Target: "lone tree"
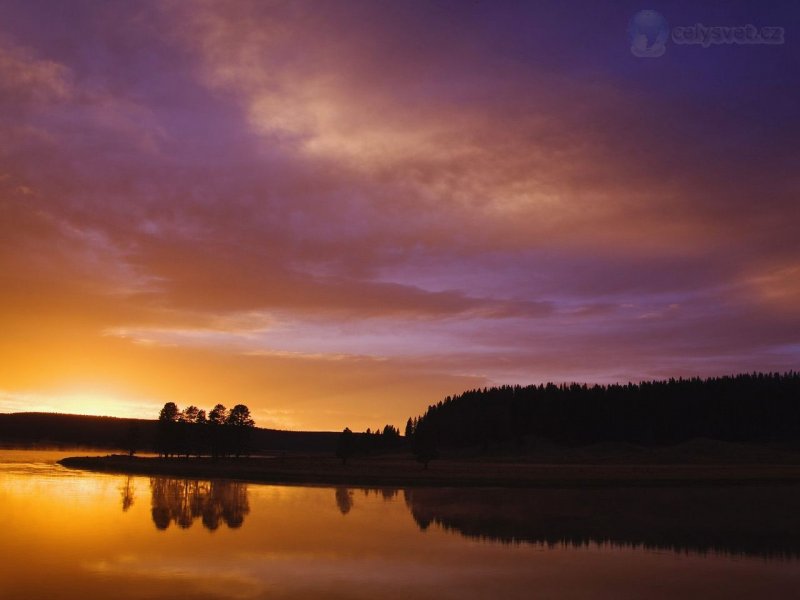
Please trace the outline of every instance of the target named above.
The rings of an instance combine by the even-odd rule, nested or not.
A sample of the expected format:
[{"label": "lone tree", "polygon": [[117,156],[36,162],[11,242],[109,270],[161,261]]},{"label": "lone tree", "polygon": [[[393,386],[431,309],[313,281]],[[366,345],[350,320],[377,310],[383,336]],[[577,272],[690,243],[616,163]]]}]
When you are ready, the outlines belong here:
[{"label": "lone tree", "polygon": [[355,448],[355,437],[352,431],[346,427],[339,436],[337,443],[336,456],[342,460],[342,464],[346,465],[349,458],[354,454]]}]

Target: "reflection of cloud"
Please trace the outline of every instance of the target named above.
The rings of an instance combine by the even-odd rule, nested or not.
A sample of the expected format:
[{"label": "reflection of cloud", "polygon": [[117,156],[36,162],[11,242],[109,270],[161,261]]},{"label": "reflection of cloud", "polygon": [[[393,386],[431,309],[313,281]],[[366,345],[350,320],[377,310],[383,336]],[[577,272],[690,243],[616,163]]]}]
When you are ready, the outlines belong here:
[{"label": "reflection of cloud", "polygon": [[[329,593],[333,582],[344,591],[357,589],[364,593],[379,593],[383,586],[393,586],[392,589],[422,589],[432,585],[445,585],[449,582],[463,581],[465,571],[458,565],[426,565],[418,561],[350,556],[333,557],[328,554],[281,552],[234,552],[228,558],[216,556],[213,570],[205,562],[189,558],[145,558],[131,555],[109,560],[85,563],[83,568],[96,573],[136,578],[145,589],[154,580],[173,582],[182,586],[182,597],[217,595],[235,598],[255,598],[276,590],[288,596],[298,594]],[[473,567],[470,577],[482,575],[480,567]],[[498,566],[485,566],[486,573],[497,573]]]},{"label": "reflection of cloud", "polygon": [[195,595],[206,598],[210,595],[228,598],[247,598],[260,597],[266,590],[256,573],[248,572],[237,565],[229,564],[223,569],[217,570],[221,565],[219,559],[215,561],[215,568],[210,570],[208,564],[200,564],[197,560],[189,558],[179,559],[162,557],[145,559],[135,555],[126,555],[115,559],[90,562],[84,563],[84,568],[88,571],[106,576],[114,575],[136,578],[144,588],[154,580],[181,584],[180,596],[190,598]]}]

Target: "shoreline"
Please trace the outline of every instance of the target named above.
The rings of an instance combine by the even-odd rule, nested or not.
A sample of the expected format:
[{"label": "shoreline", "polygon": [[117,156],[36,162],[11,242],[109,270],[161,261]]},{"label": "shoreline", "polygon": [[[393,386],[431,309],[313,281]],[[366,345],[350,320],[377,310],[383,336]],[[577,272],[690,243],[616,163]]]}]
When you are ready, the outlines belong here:
[{"label": "shoreline", "polygon": [[243,458],[238,459],[130,457],[126,455],[90,456],[59,459],[59,464],[67,468],[106,473],[198,479],[229,479],[255,483],[272,484],[369,487],[490,487],[525,488],[669,487],[768,485],[800,485],[800,465],[770,464],[617,464],[539,464],[466,460],[434,460],[427,470],[413,460],[390,457],[377,457],[352,460],[346,465],[333,458],[305,456]]}]

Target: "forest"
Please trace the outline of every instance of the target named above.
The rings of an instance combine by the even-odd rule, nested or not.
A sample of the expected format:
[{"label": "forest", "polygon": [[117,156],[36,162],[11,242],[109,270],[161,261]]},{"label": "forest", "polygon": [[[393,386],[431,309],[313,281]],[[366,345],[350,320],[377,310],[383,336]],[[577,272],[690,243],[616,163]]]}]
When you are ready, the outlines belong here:
[{"label": "forest", "polygon": [[431,405],[423,415],[408,420],[405,433],[419,444],[430,446],[480,446],[487,448],[493,444],[523,443],[526,438],[544,438],[558,443],[579,445],[606,442],[624,442],[648,446],[674,444],[696,438],[705,438],[736,442],[800,442],[800,372],[784,373],[756,373],[722,377],[679,379],[608,385],[555,384],[520,386],[504,386],[471,390]]},{"label": "forest", "polygon": [[124,449],[128,452],[157,452],[163,455],[192,455],[280,454],[286,452],[336,453],[345,463],[349,457],[411,451],[423,465],[437,457],[441,448],[471,447],[501,452],[542,438],[558,444],[579,446],[604,442],[622,442],[644,446],[672,445],[698,438],[747,443],[800,442],[800,373],[792,371],[785,373],[758,373],[709,378],[674,379],[614,385],[553,384],[504,386],[471,390],[430,405],[422,415],[408,419],[403,436],[391,425],[362,433],[306,432],[278,431],[254,427],[247,407],[239,404],[228,411],[220,404],[207,413],[191,405],[183,410],[168,402],[156,420],[31,413],[0,415],[0,447],[77,445]]}]

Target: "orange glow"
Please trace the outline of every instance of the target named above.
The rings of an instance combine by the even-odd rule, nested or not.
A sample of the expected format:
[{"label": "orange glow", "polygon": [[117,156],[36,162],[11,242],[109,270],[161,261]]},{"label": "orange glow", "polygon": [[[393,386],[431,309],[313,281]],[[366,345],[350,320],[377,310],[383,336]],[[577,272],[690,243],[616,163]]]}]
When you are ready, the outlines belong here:
[{"label": "orange glow", "polygon": [[0,4],[0,320],[0,411],[51,411],[153,417],[164,402],[207,407],[247,403],[260,427],[336,430],[398,426],[448,395],[493,384],[572,381],[605,383],[685,376],[796,369],[799,355],[796,187],[784,167],[796,149],[792,89],[780,83],[794,72],[783,63],[789,44],[753,49],[747,66],[735,61],[724,67],[687,64],[688,47],[648,64],[625,52],[624,23],[609,24],[598,47],[573,43],[576,14],[538,9],[535,2],[499,9],[468,3],[449,14],[395,2],[387,13],[366,2],[315,8],[242,2],[233,7],[204,2],[120,7],[115,19],[89,5],[62,24],[38,3]]},{"label": "orange glow", "polygon": [[[594,598],[645,597],[651,598],[704,597],[743,591],[747,597],[787,597],[796,587],[797,559],[717,555],[712,552],[654,550],[641,545],[621,546],[608,543],[528,543],[498,543],[490,533],[499,529],[504,536],[510,535],[509,523],[530,522],[543,532],[559,532],[559,524],[541,523],[526,510],[504,512],[509,506],[494,507],[501,520],[486,520],[486,505],[469,503],[469,490],[458,491],[465,504],[452,503],[451,490],[427,490],[427,502],[412,490],[272,486],[222,481],[215,482],[231,495],[221,499],[229,520],[237,513],[236,527],[221,521],[214,530],[204,527],[201,518],[159,522],[160,509],[192,510],[194,488],[211,489],[211,482],[118,476],[66,471],[50,463],[57,454],[0,452],[0,509],[5,517],[0,542],[0,588],[5,598],[56,597],[66,600],[89,598],[209,598],[299,598],[360,595],[395,599],[440,597],[483,598],[498,594],[504,598],[529,598],[532,589],[549,598],[579,598],[590,589]],[[592,533],[595,523],[586,524],[583,490],[572,494],[581,516],[566,512],[561,525],[571,532],[569,522]],[[456,516],[454,529],[426,519]],[[165,498],[159,495],[165,486],[188,494]],[[464,537],[459,526],[470,532],[489,532],[488,537]],[[688,539],[702,543],[703,537],[692,531]],[[729,492],[712,489],[714,499]],[[542,493],[559,495],[560,490],[538,490]]]}]

